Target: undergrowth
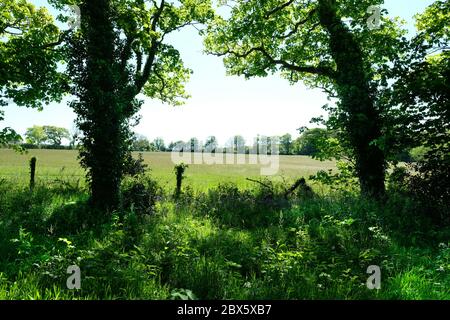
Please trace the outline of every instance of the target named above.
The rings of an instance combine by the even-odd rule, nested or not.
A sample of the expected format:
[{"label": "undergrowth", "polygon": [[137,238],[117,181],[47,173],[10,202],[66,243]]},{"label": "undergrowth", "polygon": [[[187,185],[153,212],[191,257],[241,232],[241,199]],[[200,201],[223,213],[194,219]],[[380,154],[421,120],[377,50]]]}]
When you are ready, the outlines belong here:
[{"label": "undergrowth", "polygon": [[[295,195],[283,198],[281,186],[273,185],[270,191],[264,185],[243,191],[228,183],[201,193],[187,188],[176,198],[158,187],[150,178],[139,177],[127,179],[122,188],[128,199],[119,211],[107,213],[92,212],[89,208],[87,191],[68,184],[36,185],[32,193],[27,187],[3,181],[0,187],[0,299],[450,299],[450,227],[445,225],[436,225],[413,199],[403,194],[394,192],[383,202],[372,201],[351,193],[337,192],[327,195]],[[381,267],[381,290],[369,290],[365,284],[369,275],[365,272],[370,264]],[[70,290],[66,287],[67,269],[71,265],[79,265],[81,272],[81,290]],[[100,213],[104,218],[97,220]]]}]

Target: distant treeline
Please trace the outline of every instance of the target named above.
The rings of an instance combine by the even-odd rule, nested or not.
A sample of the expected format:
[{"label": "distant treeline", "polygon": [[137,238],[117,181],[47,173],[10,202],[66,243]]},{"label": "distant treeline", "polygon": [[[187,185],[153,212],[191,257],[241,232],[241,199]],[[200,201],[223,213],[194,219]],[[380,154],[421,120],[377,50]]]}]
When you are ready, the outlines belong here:
[{"label": "distant treeline", "polygon": [[325,139],[327,130],[323,129],[313,129],[303,132],[298,138],[293,139],[291,135],[287,134],[280,136],[267,136],[259,135],[251,141],[246,141],[241,135],[236,135],[221,145],[215,136],[209,136],[204,142],[195,137],[185,141],[179,140],[166,145],[163,139],[159,137],[151,141],[142,135],[135,135],[132,141],[132,147],[133,151],[152,151],[169,152],[175,150],[189,152],[214,152],[218,151],[227,152],[231,150],[235,153],[247,153],[258,151],[258,153],[263,152],[271,153],[275,151],[282,155],[313,155],[317,150],[319,139]]},{"label": "distant treeline", "polygon": [[[163,138],[159,137],[150,142],[144,135],[135,135],[132,140],[132,147],[132,151],[170,152],[174,150],[188,152],[224,152],[243,153],[248,154],[257,150],[260,154],[262,149],[266,150],[268,154],[276,150],[279,155],[299,155],[312,156],[317,155],[329,139],[334,139],[336,134],[329,130],[321,128],[315,128],[311,129],[299,128],[300,135],[294,139],[289,133],[279,136],[267,136],[259,135],[251,141],[246,141],[241,135],[236,135],[223,144],[219,144],[219,142],[215,136],[210,136],[203,142],[194,137],[186,141],[179,140],[175,142],[171,142],[166,146]],[[412,149],[403,151],[396,156],[396,160],[403,162],[413,162],[421,160],[426,151],[424,147],[419,147]],[[272,148],[272,143],[277,143],[276,149]]]},{"label": "distant treeline", "polygon": [[[298,129],[301,135],[294,139],[291,134],[287,133],[280,136],[267,136],[259,135],[251,141],[246,141],[241,135],[236,135],[221,145],[215,136],[209,136],[204,142],[195,137],[185,141],[179,140],[166,145],[164,139],[159,136],[151,141],[143,135],[139,134],[134,134],[130,141],[130,148],[132,151],[147,152],[170,152],[174,150],[188,152],[224,152],[243,153],[248,154],[252,152],[270,154],[275,152],[281,155],[298,155],[313,156],[318,154],[326,141],[335,137],[335,135],[332,131],[321,128],[308,129],[302,128]],[[51,149],[72,150],[78,148],[78,142],[80,135],[78,129],[71,133],[66,128],[51,126],[34,126],[26,130],[25,137],[25,142],[17,139],[14,143],[15,146],[20,146],[25,149]],[[397,155],[397,161],[412,162],[420,160],[426,152],[425,148],[420,147],[411,150],[407,150]],[[68,144],[62,144],[63,140],[68,141]],[[274,142],[277,146],[271,146]]]}]

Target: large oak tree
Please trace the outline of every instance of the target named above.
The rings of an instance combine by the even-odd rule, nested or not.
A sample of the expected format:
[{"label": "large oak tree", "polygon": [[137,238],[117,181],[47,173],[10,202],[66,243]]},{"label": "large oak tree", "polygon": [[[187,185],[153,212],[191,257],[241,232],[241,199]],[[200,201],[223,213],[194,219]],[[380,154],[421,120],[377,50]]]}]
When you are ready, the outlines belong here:
[{"label": "large oak tree", "polygon": [[301,81],[313,87],[322,87],[332,97],[337,98],[337,107],[334,118],[344,137],[356,161],[356,171],[358,175],[362,192],[368,195],[378,197],[384,194],[385,166],[384,154],[377,142],[382,136],[382,107],[377,102],[377,87],[381,84],[379,75],[399,54],[404,43],[401,32],[394,20],[384,19],[379,29],[374,30],[368,26],[367,21],[370,17],[366,10],[372,5],[379,5],[382,1],[374,0],[243,0],[226,2],[231,9],[228,17],[224,18],[218,17],[209,27],[205,41],[208,52],[224,57],[224,62],[229,73],[249,77],[265,76],[270,73],[278,72],[292,83]]}]

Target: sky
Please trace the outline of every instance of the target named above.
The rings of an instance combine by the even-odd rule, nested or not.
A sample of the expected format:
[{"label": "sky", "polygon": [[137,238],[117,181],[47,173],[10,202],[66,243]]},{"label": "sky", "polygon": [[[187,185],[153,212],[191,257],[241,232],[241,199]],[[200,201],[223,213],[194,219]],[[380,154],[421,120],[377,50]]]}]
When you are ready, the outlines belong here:
[{"label": "sky", "polygon": [[[140,112],[141,119],[139,125],[132,130],[152,140],[157,137],[162,137],[168,145],[169,141],[186,140],[195,137],[203,141],[210,135],[216,136],[221,144],[236,134],[242,135],[249,143],[258,134],[269,136],[290,133],[293,137],[298,136],[297,128],[304,126],[313,127],[309,122],[311,118],[326,114],[321,107],[329,102],[325,94],[319,89],[308,89],[301,82],[291,86],[288,81],[276,75],[246,80],[242,77],[227,76],[221,58],[204,54],[202,40],[194,28],[190,27],[176,33],[168,39],[179,51],[186,66],[194,71],[186,87],[191,97],[184,105],[175,107],[144,97],[144,103]],[[0,122],[0,128],[8,126],[14,128],[19,134],[25,134],[26,128],[36,125],[55,125],[72,130],[75,113],[67,106],[68,96],[62,103],[50,103],[41,111],[12,105],[5,107],[5,121]],[[409,31],[414,32],[414,15],[422,11],[435,0],[386,0],[382,8],[387,9],[391,17],[398,16],[406,20]],[[48,6],[44,0],[30,1],[38,6]]]}]

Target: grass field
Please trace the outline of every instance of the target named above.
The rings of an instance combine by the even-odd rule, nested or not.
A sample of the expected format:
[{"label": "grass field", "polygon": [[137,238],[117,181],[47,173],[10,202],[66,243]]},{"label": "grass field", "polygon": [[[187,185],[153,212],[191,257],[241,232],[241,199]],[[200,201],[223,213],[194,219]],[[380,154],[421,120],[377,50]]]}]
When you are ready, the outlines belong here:
[{"label": "grass field", "polygon": [[[57,150],[35,149],[30,150],[25,154],[20,154],[9,149],[0,149],[0,177],[25,183],[29,178],[29,161],[34,155],[37,159],[36,177],[38,181],[51,181],[56,179],[77,180],[84,181],[85,172],[79,165],[77,158],[78,150]],[[257,178],[261,177],[260,173],[261,165],[253,165],[248,163],[241,165],[233,164],[222,165],[192,164],[186,171],[186,178],[185,183],[195,188],[204,190],[211,186],[215,186],[222,182],[234,182],[240,187],[246,187],[255,184],[246,180],[246,178]],[[335,167],[334,161],[321,162],[306,156],[280,156],[279,173],[269,178],[279,180],[285,179],[290,180],[303,176],[307,178],[319,170],[327,170]],[[173,171],[174,164],[171,159],[171,154],[167,152],[144,152],[142,156],[151,169],[152,174],[162,185],[173,184],[175,177]]]},{"label": "grass field", "polygon": [[[156,180],[146,174],[126,179],[121,186],[122,204],[115,212],[100,212],[90,206],[88,190],[79,185],[57,181],[84,180],[84,171],[79,167],[76,151],[60,150],[32,150],[22,156],[10,150],[0,149],[0,299],[236,299],[240,300],[281,299],[450,299],[450,226],[434,222],[431,216],[432,210],[416,199],[393,188],[383,202],[362,197],[346,188],[320,194],[296,192],[287,197],[277,183],[270,187],[246,181],[247,177],[260,178],[260,165],[190,165],[179,198],[172,193],[175,181],[170,153],[144,153],[144,158]],[[321,162],[298,156],[280,156],[280,173],[270,178],[276,180],[290,180],[336,166],[331,162]],[[367,267],[376,265],[381,269],[381,290],[371,290],[367,285]],[[78,291],[67,287],[67,267],[77,265],[81,271],[81,285]],[[28,161],[33,156],[37,157],[37,184],[31,191],[28,186]],[[196,192],[186,189],[189,184]],[[321,186],[312,184],[319,192]]]}]

